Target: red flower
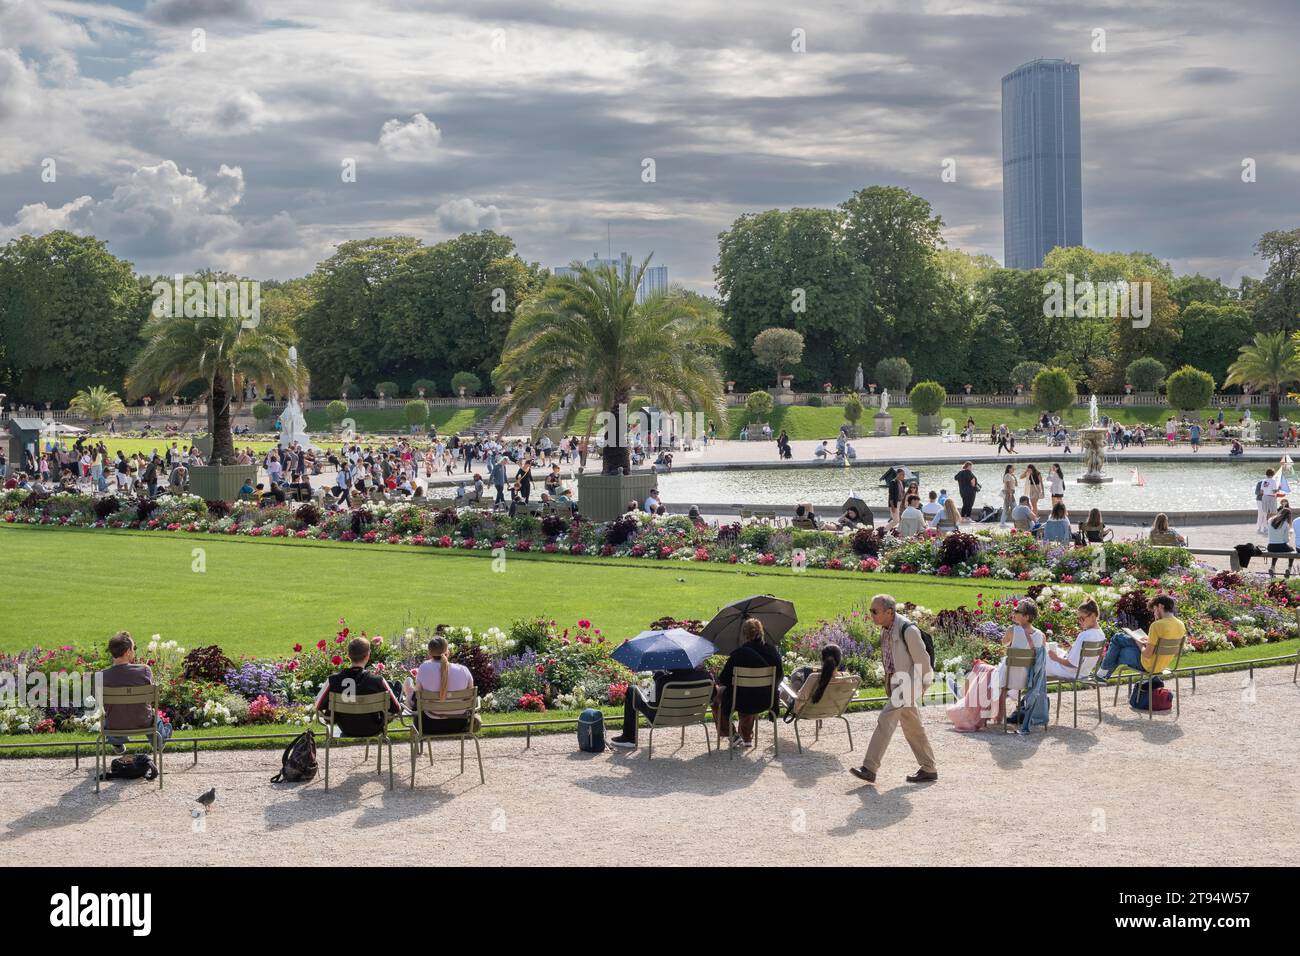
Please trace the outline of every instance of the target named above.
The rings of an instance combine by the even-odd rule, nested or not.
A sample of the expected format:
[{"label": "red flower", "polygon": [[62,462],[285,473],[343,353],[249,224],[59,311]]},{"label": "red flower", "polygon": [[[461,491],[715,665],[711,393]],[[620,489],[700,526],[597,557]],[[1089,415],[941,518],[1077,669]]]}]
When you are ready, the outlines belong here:
[{"label": "red flower", "polygon": [[326,649],[327,643],[323,638],[316,645],[318,649],[322,651]]},{"label": "red flower", "polygon": [[334,655],[331,659],[331,663],[336,666],[341,665],[342,661],[342,657],[338,655]]},{"label": "red flower", "polygon": [[293,648],[294,654],[301,653],[303,647],[301,643],[296,643]]}]

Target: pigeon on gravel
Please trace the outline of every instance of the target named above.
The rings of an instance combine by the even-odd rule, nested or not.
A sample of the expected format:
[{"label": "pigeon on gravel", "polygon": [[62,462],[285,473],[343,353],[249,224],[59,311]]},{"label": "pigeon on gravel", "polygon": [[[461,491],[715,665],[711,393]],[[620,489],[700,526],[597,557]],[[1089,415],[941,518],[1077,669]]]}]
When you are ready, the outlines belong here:
[{"label": "pigeon on gravel", "polygon": [[196,802],[202,805],[205,813],[210,812],[211,807],[215,801],[216,797],[216,791],[214,787],[196,798]]}]

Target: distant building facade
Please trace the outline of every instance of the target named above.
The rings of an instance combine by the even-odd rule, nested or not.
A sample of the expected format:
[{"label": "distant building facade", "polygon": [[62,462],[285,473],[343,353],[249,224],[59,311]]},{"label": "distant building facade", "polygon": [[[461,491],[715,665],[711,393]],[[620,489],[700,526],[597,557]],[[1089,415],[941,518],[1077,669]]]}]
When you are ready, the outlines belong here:
[{"label": "distant building facade", "polygon": [[1004,205],[1004,265],[1009,268],[1030,269],[1039,267],[1053,247],[1082,246],[1081,131],[1079,65],[1057,59],[1038,59],[1025,64],[1002,78],[1003,201]]},{"label": "distant building facade", "polygon": [[[651,294],[667,292],[669,288],[668,271],[667,266],[649,266],[643,274],[636,293],[636,302],[641,303]],[[621,272],[626,267],[636,267],[628,253],[624,252],[616,260],[595,255],[583,263],[587,268],[592,269],[612,266]],[[566,266],[552,268],[552,273],[557,276],[576,276],[576,269]]]}]

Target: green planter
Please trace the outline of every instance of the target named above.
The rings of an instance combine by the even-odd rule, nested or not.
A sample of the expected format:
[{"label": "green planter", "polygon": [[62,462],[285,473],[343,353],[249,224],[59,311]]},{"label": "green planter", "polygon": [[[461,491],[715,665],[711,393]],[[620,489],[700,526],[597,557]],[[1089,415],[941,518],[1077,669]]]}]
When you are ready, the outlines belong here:
[{"label": "green planter", "polygon": [[256,483],[257,465],[229,465],[217,466],[207,465],[190,468],[189,492],[206,500],[234,501],[238,498],[239,490],[246,479]]},{"label": "green planter", "polygon": [[591,521],[610,521],[625,513],[629,501],[633,499],[642,504],[651,490],[656,487],[657,475],[637,472],[626,476],[617,475],[583,474],[578,477],[578,500],[580,513]]},{"label": "green planter", "polygon": [[918,414],[917,418],[918,424],[917,429],[919,434],[924,435],[936,435],[940,433],[941,421],[939,414],[925,415]]}]

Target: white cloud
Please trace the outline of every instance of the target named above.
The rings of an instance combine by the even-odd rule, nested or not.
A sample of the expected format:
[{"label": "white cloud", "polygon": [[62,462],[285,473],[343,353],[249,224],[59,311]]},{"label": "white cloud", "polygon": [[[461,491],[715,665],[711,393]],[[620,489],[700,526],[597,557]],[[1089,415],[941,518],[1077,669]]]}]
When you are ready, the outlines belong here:
[{"label": "white cloud", "polygon": [[436,212],[440,225],[447,230],[456,231],[475,231],[483,229],[500,229],[501,217],[497,206],[493,205],[482,206],[468,198],[458,198],[439,205]]},{"label": "white cloud", "polygon": [[415,113],[408,124],[395,119],[387,120],[383,125],[378,144],[380,148],[389,158],[400,161],[428,161],[434,157],[441,141],[441,130],[422,113]]},{"label": "white cloud", "polygon": [[176,107],[169,115],[169,120],[175,127],[188,135],[240,135],[258,130],[272,118],[262,99],[254,90],[236,89],[224,93],[214,101],[193,101]]}]

